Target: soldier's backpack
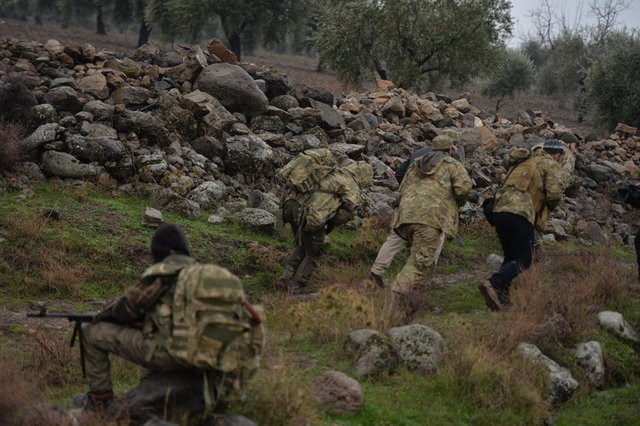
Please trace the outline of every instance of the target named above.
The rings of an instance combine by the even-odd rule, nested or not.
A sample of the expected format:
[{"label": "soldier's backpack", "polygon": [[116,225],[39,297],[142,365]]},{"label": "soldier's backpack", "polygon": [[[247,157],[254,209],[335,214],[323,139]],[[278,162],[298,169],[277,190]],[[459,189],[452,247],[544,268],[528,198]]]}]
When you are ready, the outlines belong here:
[{"label": "soldier's backpack", "polygon": [[337,165],[335,158],[330,150],[325,148],[318,148],[305,151],[299,154],[292,160],[279,170],[278,175],[288,189],[303,193],[312,191],[317,187],[319,182],[335,169]]},{"label": "soldier's backpack", "polygon": [[263,322],[259,307],[254,307],[246,300],[240,279],[224,268],[211,264],[194,263],[181,269],[177,279],[173,296],[172,317],[172,334],[168,350],[171,356],[179,362],[204,370],[214,370],[224,373],[232,372],[244,379],[252,376],[259,364],[259,357],[263,346],[264,336]]}]

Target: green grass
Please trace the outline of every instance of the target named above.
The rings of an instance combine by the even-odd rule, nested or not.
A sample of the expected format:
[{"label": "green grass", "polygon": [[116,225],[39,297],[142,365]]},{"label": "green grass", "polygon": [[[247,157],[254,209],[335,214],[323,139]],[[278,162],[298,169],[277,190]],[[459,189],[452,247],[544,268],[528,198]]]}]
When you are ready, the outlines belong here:
[{"label": "green grass", "polygon": [[[17,202],[14,191],[0,191],[0,235],[7,240],[0,244],[0,296],[3,307],[21,311],[32,310],[31,301],[46,301],[50,310],[95,310],[89,301],[109,299],[135,284],[150,262],[149,241],[154,229],[142,225],[143,210],[153,202],[123,194],[116,195],[94,188],[64,189],[52,182],[36,185],[35,196]],[[427,303],[415,320],[439,331],[450,346],[445,368],[427,377],[404,370],[373,380],[360,380],[366,398],[364,408],[355,414],[335,415],[320,414],[312,424],[331,425],[495,425],[536,424],[527,408],[536,398],[504,394],[517,389],[502,370],[481,370],[478,374],[484,385],[469,381],[465,390],[458,387],[467,378],[454,365],[469,344],[480,345],[484,334],[511,317],[503,313],[489,313],[476,286],[490,272],[484,262],[489,253],[502,254],[493,228],[483,225],[461,229],[459,242],[447,241],[435,271],[436,279],[425,291]],[[233,223],[210,225],[204,217],[191,219],[164,210],[164,220],[180,224],[185,230],[196,259],[221,265],[240,276],[252,301],[264,300],[267,310],[268,343],[264,365],[286,364],[292,388],[307,391],[317,376],[332,368],[353,376],[353,358],[343,350],[344,338],[360,319],[341,310],[329,318],[316,311],[320,305],[309,304],[304,327],[295,326],[290,310],[299,304],[271,293],[271,285],[278,276],[291,249],[290,230],[275,235],[260,234]],[[637,399],[640,377],[640,356],[621,341],[594,327],[581,340],[597,339],[604,346],[609,370],[608,386],[621,386],[621,376],[629,386],[596,392],[583,385],[570,403],[557,408],[558,424],[632,424],[638,413]],[[363,289],[371,264],[388,230],[365,226],[359,230],[340,228],[331,233],[321,265],[313,279],[319,288],[335,283],[379,307],[383,293]],[[568,242],[544,245],[547,258],[553,261],[547,272],[563,279],[588,275],[591,266],[573,263],[564,268],[562,259],[586,253],[598,253],[596,249]],[[0,350],[22,368],[32,360],[24,341],[30,337],[31,326],[0,326]],[[70,395],[86,390],[78,377],[66,384],[42,386],[46,399],[67,408]],[[119,394],[136,384],[142,372],[136,367],[121,361],[114,363],[114,383]],[[609,254],[624,269],[623,280],[635,281],[634,257],[630,247],[613,245]],[[640,328],[640,299],[623,300],[605,308],[620,310],[634,327]],[[63,214],[61,221],[47,221],[37,215],[42,208],[61,207]],[[395,258],[386,275],[392,278],[404,264],[408,251],[404,250]],[[569,343],[557,342],[556,354],[572,367]],[[71,327],[58,331],[55,338],[67,342]],[[264,392],[268,399],[273,382],[266,381]],[[43,254],[49,255],[49,263],[43,262]],[[260,373],[270,374],[264,366]]]}]

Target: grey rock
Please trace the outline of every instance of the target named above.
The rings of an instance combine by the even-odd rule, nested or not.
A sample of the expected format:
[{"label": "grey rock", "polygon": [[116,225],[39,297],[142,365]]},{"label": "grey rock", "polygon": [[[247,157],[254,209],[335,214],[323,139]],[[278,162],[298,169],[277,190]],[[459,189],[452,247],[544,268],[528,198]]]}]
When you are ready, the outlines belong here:
[{"label": "grey rock", "polygon": [[245,208],[234,215],[234,219],[240,223],[261,232],[271,233],[275,232],[277,221],[275,215],[265,210],[256,208]]},{"label": "grey rock", "polygon": [[259,115],[252,118],[250,123],[250,127],[252,131],[257,132],[266,132],[281,133],[285,130],[285,125],[283,121],[280,117],[276,116]]},{"label": "grey rock", "polygon": [[228,189],[225,184],[219,181],[208,181],[201,184],[195,188],[188,194],[187,198],[200,204],[203,209],[214,209],[218,207],[220,201],[227,195]]},{"label": "grey rock", "polygon": [[125,150],[124,145],[119,140],[111,139],[107,137],[98,137],[88,138],[78,135],[73,135],[67,139],[67,146],[70,154],[85,162],[97,162],[103,164],[110,161],[117,161],[123,157]]},{"label": "grey rock", "polygon": [[253,116],[258,115],[266,111],[268,107],[268,100],[266,96],[259,88],[253,79],[240,66],[224,63],[210,65],[204,68],[196,80],[195,85],[196,88],[210,94],[219,100],[221,104],[231,112],[239,112],[246,115]]},{"label": "grey rock", "polygon": [[359,383],[345,374],[337,371],[328,371],[315,380],[312,389],[312,393],[316,401],[328,412],[338,414],[355,412],[361,409],[364,404],[364,397],[362,389]]},{"label": "grey rock", "polygon": [[617,312],[609,311],[603,311],[598,314],[598,320],[600,325],[610,333],[624,340],[633,344],[640,344],[640,336],[636,330],[624,319],[623,315]]},{"label": "grey rock", "polygon": [[168,165],[164,156],[159,153],[154,154],[141,155],[135,158],[134,162],[138,170],[140,178],[143,182],[159,182],[167,170]]},{"label": "grey rock", "polygon": [[45,174],[66,178],[79,178],[94,177],[104,172],[103,167],[87,164],[83,164],[76,158],[70,154],[64,152],[52,151],[45,151],[42,156],[42,168]]},{"label": "grey rock", "polygon": [[255,135],[241,135],[228,138],[226,142],[227,152],[225,160],[225,167],[227,172],[232,174],[237,173],[252,177],[259,176],[273,176],[274,151],[265,142]]},{"label": "grey rock", "polygon": [[32,115],[35,121],[39,124],[54,123],[58,120],[56,108],[50,104],[39,104],[32,107]]},{"label": "grey rock", "polygon": [[145,104],[151,96],[151,92],[147,89],[143,87],[133,86],[124,86],[118,88],[111,94],[111,98],[115,104],[136,105]]},{"label": "grey rock", "polygon": [[352,331],[347,337],[345,344],[345,350],[354,354],[357,359],[355,363],[354,370],[357,375],[361,377],[374,377],[379,375],[385,371],[392,371],[399,365],[399,358],[389,337],[375,330],[367,329]]},{"label": "grey rock", "polygon": [[104,75],[100,72],[96,72],[89,76],[83,77],[79,82],[79,90],[94,96],[95,97],[101,99],[106,99],[109,95],[109,89],[107,85],[107,81]]},{"label": "grey rock", "polygon": [[330,105],[311,99],[310,102],[310,106],[315,109],[319,110],[321,114],[321,121],[323,128],[328,129],[341,129],[345,128],[345,122],[341,114]]},{"label": "grey rock", "polygon": [[15,165],[13,170],[19,173],[24,175],[32,182],[40,182],[45,181],[45,177],[40,168],[36,163],[32,162],[23,162]]},{"label": "grey rock", "polygon": [[116,114],[113,118],[113,127],[120,132],[127,133],[132,132],[147,137],[151,144],[158,143],[162,145],[168,145],[169,141],[168,136],[168,132],[164,125],[163,121],[146,113],[137,111],[126,110],[119,114]]},{"label": "grey rock", "polygon": [[150,207],[146,207],[145,209],[142,223],[147,226],[156,227],[163,223],[164,220],[162,212],[154,208]]},{"label": "grey rock", "polygon": [[106,125],[99,123],[92,123],[88,121],[83,121],[81,126],[80,131],[83,135],[94,138],[103,137],[113,139],[117,139],[117,133],[115,129]]},{"label": "grey rock", "polygon": [[196,90],[183,96],[181,100],[182,106],[192,112],[197,119],[201,119],[207,126],[219,132],[226,129],[232,124],[236,122],[236,118],[211,94],[198,90]]},{"label": "grey rock", "polygon": [[590,341],[578,344],[575,349],[574,353],[577,359],[578,365],[584,369],[586,376],[589,381],[595,388],[600,389],[604,386],[605,370],[602,347],[598,341]]},{"label": "grey rock", "polygon": [[271,105],[281,109],[285,111],[291,108],[295,108],[299,107],[299,104],[295,97],[288,95],[279,95],[270,100],[270,105]]},{"label": "grey rock", "polygon": [[419,324],[413,324],[405,326],[392,328],[388,333],[401,360],[409,369],[422,372],[432,372],[436,370],[443,359],[446,351],[446,342],[438,332],[426,326]]},{"label": "grey rock", "polygon": [[614,176],[613,170],[609,167],[602,165],[592,163],[588,165],[584,168],[584,171],[588,177],[599,183],[605,182],[610,179]]},{"label": "grey rock", "polygon": [[546,356],[533,344],[523,342],[518,345],[518,350],[521,355],[530,361],[544,365],[548,370],[551,381],[549,386],[551,386],[549,399],[551,404],[557,404],[567,401],[573,394],[579,385],[577,381],[574,379],[569,370],[561,366],[551,359]]},{"label": "grey rock", "polygon": [[86,103],[83,108],[83,111],[89,112],[93,115],[95,120],[110,120],[114,116],[115,108],[114,106],[98,100],[94,100]]},{"label": "grey rock", "polygon": [[25,147],[28,149],[37,149],[48,143],[56,141],[64,130],[64,128],[56,123],[48,123],[40,126],[33,131],[31,135],[29,135],[25,141]]},{"label": "grey rock", "polygon": [[67,86],[55,88],[45,94],[44,98],[45,102],[54,106],[57,110],[68,111],[72,113],[75,113],[83,109],[83,104],[76,91],[72,88]]},{"label": "grey rock", "polygon": [[327,147],[332,151],[351,158],[353,159],[360,158],[360,155],[366,151],[366,147],[362,145],[355,144],[341,143],[332,143]]}]

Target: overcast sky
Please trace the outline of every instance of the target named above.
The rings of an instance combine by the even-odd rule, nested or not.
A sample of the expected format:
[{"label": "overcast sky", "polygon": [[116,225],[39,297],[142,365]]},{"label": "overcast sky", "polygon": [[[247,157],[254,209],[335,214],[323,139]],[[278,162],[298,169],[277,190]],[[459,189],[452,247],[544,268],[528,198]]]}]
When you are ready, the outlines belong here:
[{"label": "overcast sky", "polygon": [[[529,33],[533,33],[533,26],[531,16],[531,11],[538,8],[544,2],[537,0],[510,0],[512,4],[512,15],[515,23],[512,40],[508,43],[514,47],[521,42],[523,37]],[[588,24],[592,24],[596,21],[590,14],[589,3],[593,0],[548,0],[556,11],[555,16],[565,16],[569,24],[573,26],[578,21],[583,25]],[[633,27],[637,28],[640,27],[640,0],[629,0],[630,6],[621,13],[618,18],[619,26],[625,25],[630,28]],[[604,0],[598,0],[600,3]]]}]

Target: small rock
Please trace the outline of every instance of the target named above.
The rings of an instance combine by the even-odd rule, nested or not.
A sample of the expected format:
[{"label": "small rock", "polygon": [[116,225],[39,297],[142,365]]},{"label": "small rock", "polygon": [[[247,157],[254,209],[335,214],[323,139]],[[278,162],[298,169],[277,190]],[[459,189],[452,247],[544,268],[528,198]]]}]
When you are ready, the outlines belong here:
[{"label": "small rock", "polygon": [[364,404],[364,397],[362,389],[359,383],[345,374],[337,371],[328,371],[315,380],[312,391],[315,400],[328,412],[337,414],[354,412],[359,410]]}]

